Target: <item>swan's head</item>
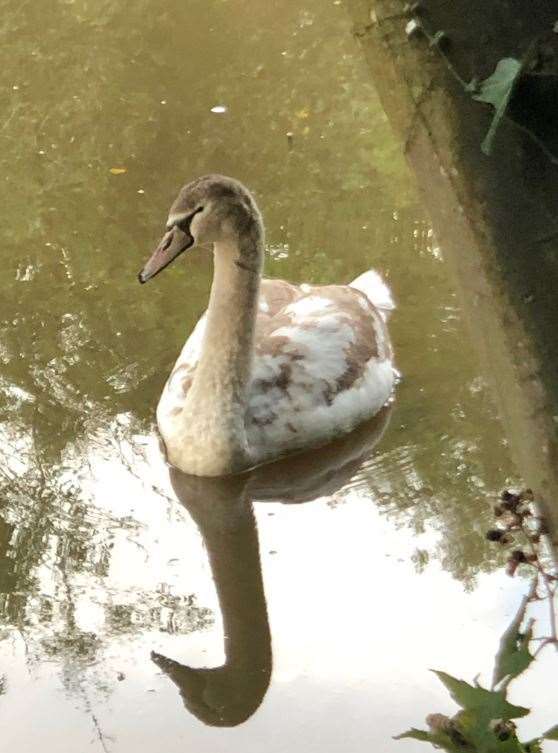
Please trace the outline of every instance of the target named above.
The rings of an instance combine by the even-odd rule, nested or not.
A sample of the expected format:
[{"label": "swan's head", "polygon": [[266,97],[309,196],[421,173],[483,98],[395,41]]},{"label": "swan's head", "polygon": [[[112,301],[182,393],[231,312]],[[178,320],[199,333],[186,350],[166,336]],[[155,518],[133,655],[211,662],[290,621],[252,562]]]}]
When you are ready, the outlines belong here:
[{"label": "swan's head", "polygon": [[198,245],[210,244],[221,241],[230,241],[238,245],[247,236],[260,231],[261,223],[259,212],[251,195],[241,183],[231,178],[218,175],[206,175],[184,186],[180,191],[170,210],[163,238],[147,263],[139,274],[139,281],[143,283],[152,278],[167,266],[183,252]]}]

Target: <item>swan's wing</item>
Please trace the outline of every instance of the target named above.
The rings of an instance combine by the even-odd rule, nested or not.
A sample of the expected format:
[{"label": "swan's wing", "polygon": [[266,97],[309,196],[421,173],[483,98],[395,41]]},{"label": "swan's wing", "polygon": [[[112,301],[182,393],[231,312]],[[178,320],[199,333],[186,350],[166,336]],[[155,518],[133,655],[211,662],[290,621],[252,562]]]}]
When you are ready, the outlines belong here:
[{"label": "swan's wing", "polygon": [[392,393],[394,377],[391,361],[391,349],[383,318],[362,292],[348,286],[326,286],[311,288],[261,324],[257,339],[252,385],[250,390],[248,423],[252,434],[251,440],[255,447],[268,445],[272,455],[281,445],[292,449],[330,438],[340,431],[347,431],[379,410]]}]

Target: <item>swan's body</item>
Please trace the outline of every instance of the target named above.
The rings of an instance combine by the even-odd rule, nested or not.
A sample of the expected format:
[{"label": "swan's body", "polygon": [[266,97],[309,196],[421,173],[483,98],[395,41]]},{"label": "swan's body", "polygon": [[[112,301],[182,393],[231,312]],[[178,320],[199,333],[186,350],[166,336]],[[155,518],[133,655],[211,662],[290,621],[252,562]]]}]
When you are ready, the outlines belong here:
[{"label": "swan's body", "polygon": [[[238,182],[219,176],[207,176],[185,187],[174,204],[168,222],[169,232],[140,277],[144,281],[155,274],[185,247],[208,240],[213,243],[215,270],[208,309],[187,341],[166,384],[157,409],[157,420],[170,462],[184,472],[205,477],[237,472],[275,459],[286,454],[321,444],[350,431],[379,411],[389,399],[395,385],[392,353],[385,322],[386,312],[393,308],[389,292],[376,272],[367,272],[349,285],[315,286],[295,285],[279,280],[260,280],[263,257],[263,227],[257,207],[247,190]],[[175,226],[183,233],[177,242]]]}]

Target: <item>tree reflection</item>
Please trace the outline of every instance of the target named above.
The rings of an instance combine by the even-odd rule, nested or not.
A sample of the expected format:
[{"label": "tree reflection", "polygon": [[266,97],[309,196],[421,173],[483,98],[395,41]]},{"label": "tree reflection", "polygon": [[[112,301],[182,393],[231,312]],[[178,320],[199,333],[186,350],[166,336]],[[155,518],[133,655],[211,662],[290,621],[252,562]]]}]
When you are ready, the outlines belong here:
[{"label": "tree reflection", "polygon": [[151,592],[137,588],[131,603],[120,603],[110,597],[103,600],[103,620],[99,630],[83,629],[76,618],[77,604],[84,592],[77,582],[110,584],[109,570],[116,532],[133,539],[140,525],[132,519],[108,513],[93,504],[88,494],[81,489],[85,456],[67,450],[55,466],[44,463],[32,438],[14,433],[3,441],[0,486],[4,502],[0,517],[0,626],[7,628],[0,640],[15,629],[25,641],[28,661],[55,659],[61,663],[63,680],[69,689],[81,687],[80,673],[86,668],[94,666],[103,654],[105,641],[110,635],[132,636],[148,629],[166,631],[171,621],[173,631],[184,634],[205,628],[213,621],[209,609],[198,607],[195,594],[177,595],[163,591]]}]

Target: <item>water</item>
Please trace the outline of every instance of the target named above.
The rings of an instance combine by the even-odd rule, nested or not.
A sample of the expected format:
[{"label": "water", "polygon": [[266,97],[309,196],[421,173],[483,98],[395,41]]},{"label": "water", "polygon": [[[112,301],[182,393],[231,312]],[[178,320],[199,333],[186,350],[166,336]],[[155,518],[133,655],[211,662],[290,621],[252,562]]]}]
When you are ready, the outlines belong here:
[{"label": "water", "polygon": [[[527,582],[503,575],[502,556],[484,539],[494,495],[518,477],[463,324],[443,260],[368,78],[341,4],[282,0],[272,6],[248,0],[137,1],[19,3],[4,1],[0,31],[7,54],[1,71],[2,299],[0,303],[0,486],[0,689],[6,751],[192,751],[200,753],[279,751],[339,752],[425,750],[424,743],[393,741],[392,736],[422,723],[426,713],[455,711],[447,693],[428,669],[434,667],[471,681],[477,673],[488,683],[500,635],[516,609]],[[269,249],[266,274],[309,283],[349,280],[372,265],[389,280],[400,306],[391,327],[402,379],[391,415],[326,453],[230,482],[170,479],[143,438],[148,435],[159,393],[182,342],[206,304],[211,275],[208,256],[198,252],[142,288],[135,277],[161,233],[169,204],[182,182],[212,170],[236,176],[253,189],[266,219]],[[552,692],[557,657],[548,652],[518,681],[511,699],[534,710],[519,726],[527,740],[556,722]],[[151,650],[183,665],[151,661]]]}]

